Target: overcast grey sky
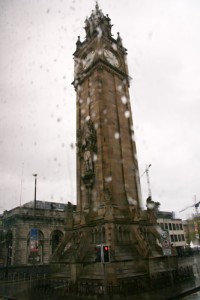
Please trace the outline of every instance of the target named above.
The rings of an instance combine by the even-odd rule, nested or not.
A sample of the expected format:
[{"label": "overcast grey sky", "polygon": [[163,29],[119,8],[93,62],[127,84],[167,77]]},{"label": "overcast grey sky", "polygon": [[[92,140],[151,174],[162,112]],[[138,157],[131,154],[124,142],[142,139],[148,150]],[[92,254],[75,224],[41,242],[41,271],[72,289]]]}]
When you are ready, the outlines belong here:
[{"label": "overcast grey sky", "polygon": [[[76,96],[72,85],[73,77],[73,55],[78,34],[83,41],[85,34],[83,29],[85,17],[90,15],[96,1],[88,0],[17,0],[0,1],[0,166],[1,181],[0,188],[0,212],[30,201],[34,196],[34,173],[38,173],[37,199],[46,201],[67,202],[76,202],[75,163],[75,136]],[[146,164],[151,164],[150,179],[153,199],[161,203],[161,210],[174,211],[178,212],[185,207],[194,203],[194,194],[200,202],[199,174],[200,170],[200,123],[199,119],[200,113],[200,4],[199,0],[99,0],[99,5],[105,14],[109,13],[113,26],[114,38],[119,30],[124,45],[128,50],[128,61],[130,75],[133,79],[131,83],[130,92],[140,170],[142,175]],[[148,194],[146,176],[141,177],[143,204]],[[194,207],[176,215],[183,218],[194,212]]]}]

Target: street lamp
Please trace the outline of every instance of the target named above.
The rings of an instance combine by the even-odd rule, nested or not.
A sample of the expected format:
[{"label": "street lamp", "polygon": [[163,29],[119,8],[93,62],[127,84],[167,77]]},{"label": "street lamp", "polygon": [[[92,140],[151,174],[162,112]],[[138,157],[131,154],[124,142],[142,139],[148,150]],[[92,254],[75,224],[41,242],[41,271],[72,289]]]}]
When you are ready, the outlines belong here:
[{"label": "street lamp", "polygon": [[35,178],[35,182],[34,197],[34,227],[35,225],[35,218],[36,204],[36,196],[37,182],[37,174],[33,174],[33,175]]}]

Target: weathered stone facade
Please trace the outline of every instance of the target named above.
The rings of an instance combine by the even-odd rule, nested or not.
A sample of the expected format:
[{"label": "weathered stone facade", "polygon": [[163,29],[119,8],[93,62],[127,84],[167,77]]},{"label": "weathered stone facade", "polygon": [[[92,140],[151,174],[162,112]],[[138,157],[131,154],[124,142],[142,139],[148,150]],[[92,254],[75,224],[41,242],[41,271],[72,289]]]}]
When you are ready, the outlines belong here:
[{"label": "weathered stone facade", "polygon": [[[33,202],[24,205],[24,206],[15,208],[9,211],[4,212],[1,218],[2,222],[1,229],[1,261],[3,265],[8,264],[14,266],[33,264],[30,248],[30,230],[37,227],[39,234],[38,248],[35,257],[35,263],[40,264],[48,264],[50,257],[55,250],[63,236],[65,226],[67,209],[69,209],[69,205],[49,202],[36,201],[35,219],[34,214]],[[74,207],[70,203],[70,210]],[[58,208],[60,204],[62,208]]]}]

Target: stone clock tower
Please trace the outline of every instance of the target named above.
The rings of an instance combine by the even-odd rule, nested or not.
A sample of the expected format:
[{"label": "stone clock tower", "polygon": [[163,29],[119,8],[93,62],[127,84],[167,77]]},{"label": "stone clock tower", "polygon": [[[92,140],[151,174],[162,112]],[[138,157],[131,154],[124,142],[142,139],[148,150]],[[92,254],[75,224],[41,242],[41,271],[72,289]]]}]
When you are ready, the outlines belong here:
[{"label": "stone clock tower", "polygon": [[[111,34],[111,21],[108,15],[104,15],[96,3],[95,9],[85,23],[86,38],[83,42],[78,38],[74,55],[75,71],[73,84],[76,92],[77,110],[77,205],[76,212],[72,213],[68,212],[65,237],[52,258],[52,264],[57,271],[70,280],[75,282],[83,280],[88,281],[117,282],[139,276],[146,276],[149,272],[149,263],[148,258],[154,256],[161,257],[161,252],[155,241],[158,234],[154,228],[155,218],[153,210],[149,210],[147,220],[142,220],[140,204],[140,186],[134,132],[129,94],[129,76],[126,58],[127,52],[122,43],[119,33],[116,39]],[[96,261],[95,249],[96,245],[108,245],[110,254],[110,263],[104,264]]]},{"label": "stone clock tower", "polygon": [[107,217],[121,220],[130,218],[130,205],[134,208],[135,218],[140,207],[139,198],[140,194],[140,190],[137,159],[131,110],[129,96],[129,79],[126,58],[127,54],[119,34],[116,40],[113,38],[111,32],[111,24],[108,15],[104,16],[97,4],[96,8],[85,22],[86,39],[83,43],[78,38],[77,45],[77,49],[74,54],[75,68],[75,74],[74,85],[77,95],[77,144],[78,148],[77,163],[77,209],[82,219],[92,220]]}]

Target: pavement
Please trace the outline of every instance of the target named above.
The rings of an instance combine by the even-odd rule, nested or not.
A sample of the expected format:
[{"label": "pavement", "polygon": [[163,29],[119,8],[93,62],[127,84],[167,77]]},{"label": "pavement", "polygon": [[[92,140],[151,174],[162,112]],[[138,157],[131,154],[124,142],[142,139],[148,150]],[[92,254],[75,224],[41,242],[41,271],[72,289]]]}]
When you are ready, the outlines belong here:
[{"label": "pavement", "polygon": [[112,296],[112,298],[108,296],[79,295],[79,296],[68,294],[63,295],[59,295],[52,291],[46,290],[40,291],[33,287],[35,282],[9,282],[6,284],[0,284],[0,300],[1,300],[1,295],[4,295],[17,298],[15,300],[69,300],[77,300],[81,299],[83,300],[94,299],[98,299],[105,300],[110,299],[114,300],[118,299],[123,300],[123,299],[130,300],[173,300],[178,299],[191,300],[189,299],[195,300],[200,299],[200,255],[192,257],[188,260],[182,259],[182,265],[189,262],[193,267],[194,274],[195,276],[193,280],[188,280],[178,284],[168,287],[159,289],[154,291],[141,293],[139,294],[128,295]]}]

